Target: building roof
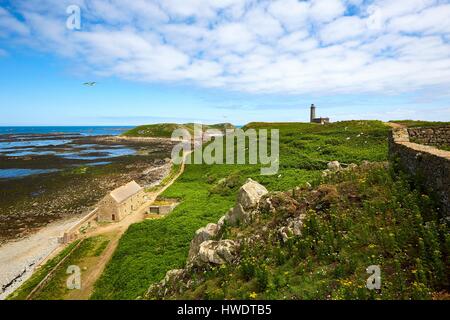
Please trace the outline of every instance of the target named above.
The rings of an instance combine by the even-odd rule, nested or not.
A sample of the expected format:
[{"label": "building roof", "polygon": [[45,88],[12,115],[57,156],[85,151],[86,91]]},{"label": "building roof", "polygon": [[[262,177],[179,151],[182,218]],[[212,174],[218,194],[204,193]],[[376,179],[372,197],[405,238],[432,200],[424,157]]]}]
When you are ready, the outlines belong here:
[{"label": "building roof", "polygon": [[110,192],[110,196],[118,203],[120,203],[126,200],[126,199],[140,191],[142,188],[135,181],[131,181],[125,185],[118,188]]}]

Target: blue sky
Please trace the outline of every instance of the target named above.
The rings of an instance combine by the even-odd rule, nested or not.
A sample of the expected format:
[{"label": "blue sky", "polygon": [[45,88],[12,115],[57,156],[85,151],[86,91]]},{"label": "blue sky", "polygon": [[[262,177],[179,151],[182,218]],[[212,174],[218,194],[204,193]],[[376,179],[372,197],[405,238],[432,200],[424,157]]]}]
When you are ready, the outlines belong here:
[{"label": "blue sky", "polygon": [[[369,1],[357,0],[314,0],[308,1],[286,0],[269,1],[263,0],[137,0],[132,2],[120,1],[76,0],[0,1],[0,125],[132,125],[161,122],[229,122],[243,124],[252,121],[308,121],[309,105],[315,102],[320,116],[329,116],[333,120],[358,119],[405,119],[450,120],[450,1],[428,0]],[[67,29],[67,6],[77,4],[81,13],[81,30]],[[82,86],[84,81],[98,81],[95,87]]]}]

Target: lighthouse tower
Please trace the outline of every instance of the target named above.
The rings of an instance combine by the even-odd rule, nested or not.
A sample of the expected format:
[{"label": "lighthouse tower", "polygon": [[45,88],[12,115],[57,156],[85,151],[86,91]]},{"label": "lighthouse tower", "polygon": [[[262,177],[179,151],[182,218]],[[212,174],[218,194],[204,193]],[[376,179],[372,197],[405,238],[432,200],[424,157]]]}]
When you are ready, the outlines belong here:
[{"label": "lighthouse tower", "polygon": [[314,104],[311,104],[310,111],[310,122],[314,122],[314,120],[316,117],[316,112],[315,114],[316,108]]}]

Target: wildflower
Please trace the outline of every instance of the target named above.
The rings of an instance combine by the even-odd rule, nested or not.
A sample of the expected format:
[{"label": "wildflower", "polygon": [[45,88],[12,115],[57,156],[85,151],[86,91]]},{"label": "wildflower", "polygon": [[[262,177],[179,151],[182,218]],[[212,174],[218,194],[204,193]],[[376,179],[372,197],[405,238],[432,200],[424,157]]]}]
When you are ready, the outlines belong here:
[{"label": "wildflower", "polygon": [[251,299],[256,299],[257,295],[257,293],[255,292],[253,292],[249,295]]}]

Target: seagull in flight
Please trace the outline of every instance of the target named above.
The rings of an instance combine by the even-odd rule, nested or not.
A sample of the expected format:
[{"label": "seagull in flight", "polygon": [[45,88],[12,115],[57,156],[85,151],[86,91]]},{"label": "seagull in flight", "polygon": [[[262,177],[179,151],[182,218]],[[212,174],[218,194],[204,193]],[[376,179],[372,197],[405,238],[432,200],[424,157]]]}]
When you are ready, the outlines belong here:
[{"label": "seagull in flight", "polygon": [[84,85],[87,86],[91,86],[91,87],[96,85],[96,82],[85,82]]}]

